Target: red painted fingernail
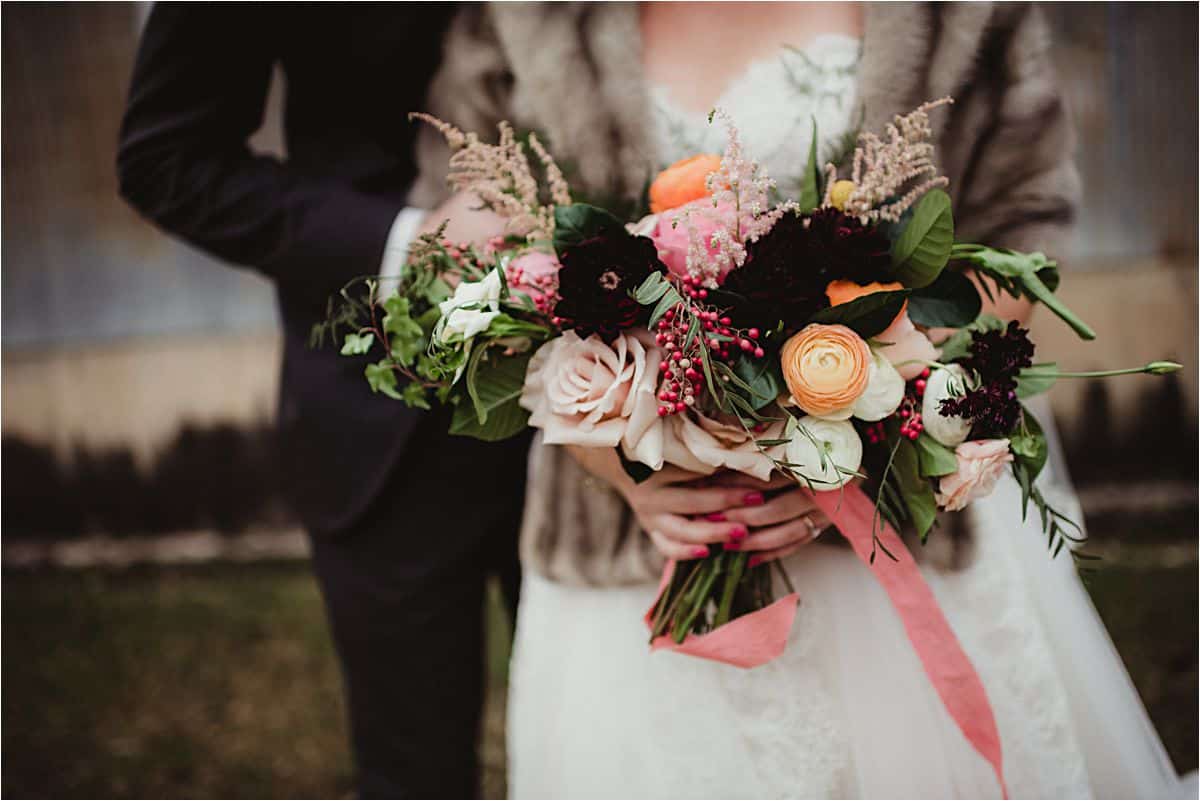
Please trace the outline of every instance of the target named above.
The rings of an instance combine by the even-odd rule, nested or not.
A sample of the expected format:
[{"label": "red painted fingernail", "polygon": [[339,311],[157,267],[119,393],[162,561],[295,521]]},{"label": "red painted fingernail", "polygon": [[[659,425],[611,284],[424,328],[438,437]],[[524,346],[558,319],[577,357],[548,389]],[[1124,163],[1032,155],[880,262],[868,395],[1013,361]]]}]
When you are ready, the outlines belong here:
[{"label": "red painted fingernail", "polygon": [[743,497],[743,504],[747,506],[753,506],[762,505],[764,502],[764,495],[760,492],[755,491],[745,494]]},{"label": "red painted fingernail", "polygon": [[708,556],[709,552],[707,547],[701,547],[693,548],[692,555],[693,558],[703,558]]},{"label": "red painted fingernail", "polygon": [[729,533],[730,540],[736,543],[748,536],[748,531],[744,526],[738,525],[733,528]]},{"label": "red painted fingernail", "polygon": [[751,556],[748,562],[749,567],[756,567],[764,561],[761,556],[755,555],[756,556]]},{"label": "red painted fingernail", "polygon": [[719,512],[709,513],[710,514],[705,515],[705,520],[712,522],[724,522],[727,520],[726,516],[722,513]]}]

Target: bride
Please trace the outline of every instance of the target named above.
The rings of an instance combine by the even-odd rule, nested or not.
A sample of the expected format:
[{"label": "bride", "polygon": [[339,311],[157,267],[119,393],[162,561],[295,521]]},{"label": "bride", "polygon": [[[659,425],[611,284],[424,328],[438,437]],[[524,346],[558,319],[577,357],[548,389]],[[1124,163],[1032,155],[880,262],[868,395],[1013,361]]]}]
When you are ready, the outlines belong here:
[{"label": "bride", "polygon": [[[827,523],[799,491],[740,478],[699,485],[676,470],[635,486],[612,453],[534,445],[521,547],[525,572],[511,675],[509,724],[510,788],[514,797],[995,797],[1000,789],[987,763],[972,750],[939,702],[883,590],[833,531],[816,541]],[[1051,74],[1046,29],[1034,8],[1008,4],[640,4],[502,4],[464,7],[447,36],[444,62],[431,94],[430,111],[468,130],[488,131],[501,119],[542,133],[573,170],[572,182],[605,199],[636,199],[652,170],[693,154],[723,150],[723,132],[705,119],[714,105],[729,111],[748,149],[793,197],[816,120],[821,162],[833,158],[860,122],[871,130],[927,99],[953,94],[957,103],[936,121],[939,166],[950,178],[959,238],[1061,255],[1078,187],[1070,159],[1072,132]],[[924,575],[984,682],[1001,732],[1008,789],[1014,797],[1158,797],[1177,792],[1175,773],[1068,558],[1050,559],[1036,521],[1020,521],[1016,484],[1009,481],[962,520],[945,520],[941,553],[919,553]],[[719,543],[754,551],[760,559],[781,559],[802,599],[785,655],[751,671],[671,654],[650,654],[641,617],[654,598],[663,558],[692,559]],[[423,170],[414,199],[427,206],[444,199],[444,151],[433,135],[421,141]],[[1043,493],[1081,518],[1060,457],[1042,477]],[[452,230],[479,232],[487,219],[462,198],[450,200]],[[1023,318],[1027,306],[1010,299],[996,314]]]}]

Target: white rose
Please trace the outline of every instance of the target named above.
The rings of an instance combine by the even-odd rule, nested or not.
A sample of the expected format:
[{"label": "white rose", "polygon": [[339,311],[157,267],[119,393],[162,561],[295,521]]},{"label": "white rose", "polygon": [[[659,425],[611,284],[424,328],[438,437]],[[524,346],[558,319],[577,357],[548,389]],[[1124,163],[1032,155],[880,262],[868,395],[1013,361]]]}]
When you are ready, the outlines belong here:
[{"label": "white rose", "polygon": [[[627,449],[637,454],[642,440],[650,438],[645,447],[651,447],[658,405],[655,395],[662,352],[648,345],[650,335],[622,333],[609,345],[596,335],[583,339],[571,330],[541,348],[530,361],[520,404],[531,412],[530,425],[544,430],[544,441],[549,444],[573,444],[592,447],[614,447],[625,438]],[[661,454],[661,427],[657,427],[658,453]]]},{"label": "white rose", "polygon": [[[445,345],[453,341],[465,341],[486,330],[492,321],[499,313],[499,303],[502,285],[498,270],[493,270],[479,282],[461,282],[456,288],[453,296],[438,305],[442,316],[436,339]],[[466,306],[475,308],[462,308]]]},{"label": "white rose", "polygon": [[786,459],[795,473],[812,482],[813,490],[826,491],[839,488],[855,476],[847,474],[855,472],[860,468],[863,451],[862,442],[851,423],[807,416],[799,419],[799,429],[793,433],[785,451]]},{"label": "white rose", "polygon": [[942,400],[962,395],[967,389],[967,379],[965,371],[959,365],[950,365],[945,368],[934,369],[927,380],[926,388],[922,403],[921,416],[925,431],[939,443],[950,448],[954,448],[966,440],[971,428],[971,422],[961,417],[941,415],[940,406]]},{"label": "white rose", "polygon": [[872,362],[870,366],[867,386],[864,392],[855,402],[852,408],[853,416],[865,421],[874,422],[884,419],[896,411],[904,397],[905,381],[888,359],[877,350],[872,350]]}]

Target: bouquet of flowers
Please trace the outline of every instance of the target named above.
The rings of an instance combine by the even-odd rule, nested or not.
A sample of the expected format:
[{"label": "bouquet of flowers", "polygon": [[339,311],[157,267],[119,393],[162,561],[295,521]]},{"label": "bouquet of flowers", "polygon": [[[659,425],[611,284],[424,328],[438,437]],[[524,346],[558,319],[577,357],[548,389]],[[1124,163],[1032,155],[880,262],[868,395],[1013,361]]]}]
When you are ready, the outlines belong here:
[{"label": "bouquet of flowers", "polygon": [[[415,243],[396,292],[379,299],[377,283],[365,279],[366,294],[348,287],[315,334],[341,336],[343,354],[382,353],[365,371],[371,389],[423,409],[437,403],[453,405],[451,432],[493,441],[538,427],[547,443],[616,449],[628,473],[638,481],[669,464],[702,474],[731,469],[764,479],[781,472],[803,485],[888,590],[934,683],[965,732],[987,756],[995,725],[978,727],[981,687],[896,531],[909,530],[922,541],[936,528],[939,509],[957,510],[989,492],[1003,471],[1011,471],[1041,521],[1053,553],[1080,537],[1078,527],[1045,500],[1035,482],[1047,459],[1047,439],[1023,401],[1069,375],[1035,357],[1026,329],[981,313],[981,294],[1005,293],[1042,303],[1086,340],[1095,334],[1053,295],[1060,278],[1055,262],[1045,256],[956,242],[947,180],[936,169],[928,115],[951,100],[943,98],[896,118],[883,134],[860,133],[846,176],[817,162],[815,125],[798,198],[779,197],[774,183],[744,151],[732,121],[715,111],[729,132],[722,155],[697,155],[666,168],[648,188],[649,215],[630,223],[597,206],[574,201],[559,166],[533,133],[521,138],[505,123],[495,145],[424,114],[451,145],[449,184],[474,194],[506,220],[505,234],[481,247],[449,242],[438,232]],[[733,548],[667,567],[658,599],[646,616],[653,645],[750,667],[781,653],[795,610],[796,593],[776,600],[770,567]],[[1167,373],[1180,366],[1157,361],[1126,372]]]}]

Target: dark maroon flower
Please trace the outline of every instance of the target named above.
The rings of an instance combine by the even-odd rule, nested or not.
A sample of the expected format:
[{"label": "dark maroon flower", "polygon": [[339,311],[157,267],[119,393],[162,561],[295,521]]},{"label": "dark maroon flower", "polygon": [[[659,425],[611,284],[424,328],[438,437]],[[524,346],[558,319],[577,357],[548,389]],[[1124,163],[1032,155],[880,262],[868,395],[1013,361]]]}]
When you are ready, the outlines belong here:
[{"label": "dark maroon flower", "polygon": [[754,325],[768,330],[781,321],[789,328],[800,327],[816,312],[828,305],[825,289],[833,280],[850,280],[861,284],[890,280],[889,240],[876,230],[834,209],[820,209],[808,215],[785,214],[766,235],[748,245],[746,263],[729,274],[722,288],[740,297],[730,312],[738,326]]},{"label": "dark maroon flower", "polygon": [[666,272],[649,238],[632,236],[623,231],[613,229],[564,250],[560,255],[561,268],[558,273],[559,297],[553,312],[564,329],[572,329],[583,338],[595,333],[610,342],[622,330],[636,326],[648,317],[649,309],[638,303],[632,294],[652,272]]},{"label": "dark maroon flower", "polygon": [[961,417],[972,422],[971,439],[1006,437],[1011,434],[1020,418],[1021,406],[1016,394],[1016,379],[1021,369],[1031,365],[1034,347],[1028,336],[1028,330],[1021,328],[1016,321],[1011,321],[1004,330],[972,331],[972,345],[970,354],[958,362],[979,377],[980,385],[962,396],[943,400],[939,408],[944,415]]}]

